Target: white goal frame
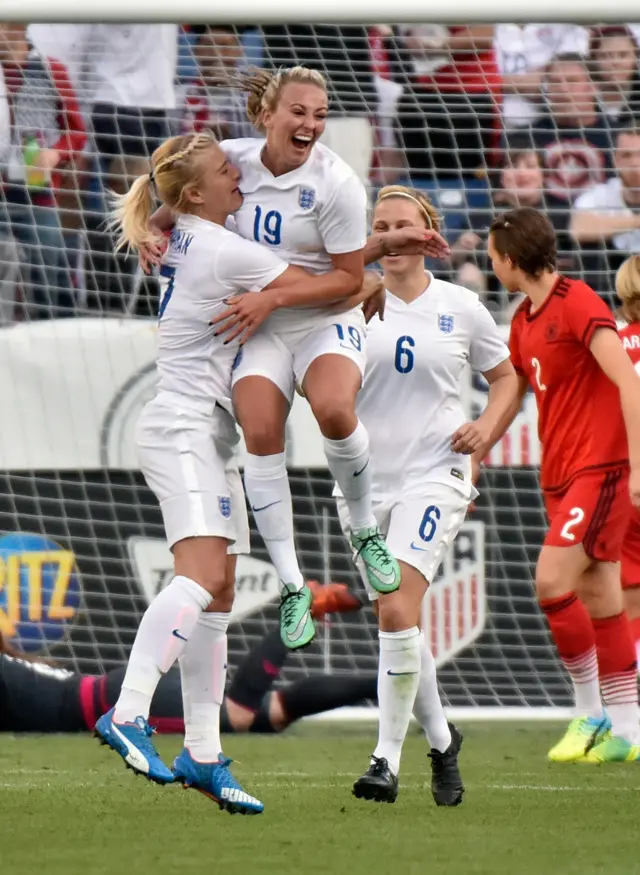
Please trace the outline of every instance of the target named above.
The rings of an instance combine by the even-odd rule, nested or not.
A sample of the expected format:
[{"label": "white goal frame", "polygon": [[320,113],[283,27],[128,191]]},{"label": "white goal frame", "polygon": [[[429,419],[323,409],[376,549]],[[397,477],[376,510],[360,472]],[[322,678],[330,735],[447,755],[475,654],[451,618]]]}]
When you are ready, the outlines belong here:
[{"label": "white goal frame", "polygon": [[522,22],[530,20],[556,22],[609,22],[632,21],[639,16],[638,0],[614,0],[606,4],[592,0],[546,0],[514,6],[510,0],[492,0],[486,3],[475,0],[450,0],[445,9],[427,4],[422,0],[398,0],[390,10],[388,0],[370,0],[366,3],[355,0],[347,4],[339,0],[324,0],[318,3],[301,4],[296,0],[280,0],[276,3],[265,4],[260,0],[245,0],[220,6],[208,0],[187,0],[177,5],[169,0],[136,0],[135,5],[128,0],[109,0],[93,3],[82,0],[1,0],[0,21],[73,22],[145,22],[238,23],[354,23],[388,21],[391,14],[396,22],[416,22],[421,21],[462,23],[477,22]]}]

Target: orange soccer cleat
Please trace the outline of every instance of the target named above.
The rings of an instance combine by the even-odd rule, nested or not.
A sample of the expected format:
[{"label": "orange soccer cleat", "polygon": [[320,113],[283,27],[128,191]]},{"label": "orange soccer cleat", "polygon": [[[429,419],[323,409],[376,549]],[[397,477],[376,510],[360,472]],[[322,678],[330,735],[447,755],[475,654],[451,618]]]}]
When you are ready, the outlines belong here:
[{"label": "orange soccer cleat", "polygon": [[356,611],[362,609],[362,603],[358,597],[352,593],[346,584],[338,583],[331,583],[323,585],[316,581],[308,581],[307,585],[312,592],[313,598],[311,613],[314,619],[323,619],[326,614],[333,613],[343,613]]}]

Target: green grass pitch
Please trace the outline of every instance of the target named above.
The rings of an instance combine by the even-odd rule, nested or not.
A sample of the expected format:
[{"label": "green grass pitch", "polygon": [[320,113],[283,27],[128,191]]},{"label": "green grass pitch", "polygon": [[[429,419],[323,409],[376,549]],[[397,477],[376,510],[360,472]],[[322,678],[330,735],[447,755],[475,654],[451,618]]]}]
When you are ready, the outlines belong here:
[{"label": "green grass pitch", "polygon": [[[640,765],[593,767],[584,765],[550,766],[544,754],[561,730],[561,725],[461,724],[465,739],[461,759],[467,792],[459,809],[437,809],[428,790],[429,766],[425,743],[413,730],[405,745],[399,801],[394,805],[374,805],[351,797],[351,784],[365,767],[376,738],[373,725],[313,724],[277,737],[226,737],[225,752],[236,759],[235,773],[267,806],[262,817],[230,817],[202,795],[173,786],[159,788],[126,770],[117,756],[88,736],[0,737],[0,872],[4,875],[173,875],[223,875],[529,875],[633,875],[640,872]],[[180,739],[162,736],[157,744],[167,763],[178,752]]]}]

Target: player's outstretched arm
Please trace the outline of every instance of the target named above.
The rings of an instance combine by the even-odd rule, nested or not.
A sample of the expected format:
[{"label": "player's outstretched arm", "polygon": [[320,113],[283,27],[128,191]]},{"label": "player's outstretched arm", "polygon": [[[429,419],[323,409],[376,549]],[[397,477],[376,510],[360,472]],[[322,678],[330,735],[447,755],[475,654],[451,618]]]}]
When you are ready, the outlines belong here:
[{"label": "player's outstretched arm", "polygon": [[640,379],[616,332],[609,328],[602,328],[595,330],[589,349],[605,374],[618,387],[627,435],[631,473],[629,486],[631,499],[635,507],[640,508]]},{"label": "player's outstretched arm", "polygon": [[520,380],[509,358],[482,374],[489,384],[488,404],[484,411],[475,421],[466,423],[456,430],[452,438],[452,448],[454,452],[477,456],[481,460],[508,427],[520,408],[524,393],[519,394]]},{"label": "player's outstretched arm", "polygon": [[372,234],[367,240],[364,250],[364,264],[368,265],[377,262],[383,257],[390,254],[415,255],[419,254],[438,259],[447,258],[450,254],[450,248],[447,242],[437,231],[413,226],[387,231]]}]

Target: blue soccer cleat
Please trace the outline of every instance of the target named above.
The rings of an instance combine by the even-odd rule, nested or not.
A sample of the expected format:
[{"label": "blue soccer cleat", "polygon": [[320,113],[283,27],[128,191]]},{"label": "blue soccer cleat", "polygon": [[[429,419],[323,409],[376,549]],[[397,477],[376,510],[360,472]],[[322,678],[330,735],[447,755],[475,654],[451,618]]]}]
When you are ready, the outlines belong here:
[{"label": "blue soccer cleat", "polygon": [[232,814],[256,815],[263,813],[264,804],[243,790],[228,768],[232,761],[220,754],[218,762],[210,763],[201,763],[194,760],[186,747],[175,760],[173,764],[173,774],[176,781],[182,783],[185,788],[194,788],[219,804],[220,808]]},{"label": "blue soccer cleat", "polygon": [[127,767],[131,769],[136,773],[143,775],[149,780],[159,784],[165,784],[174,782],[173,773],[161,760],[151,740],[154,731],[143,717],[139,716],[133,723],[116,724],[113,720],[114,707],[97,721],[94,732],[95,737],[99,738],[101,743],[107,745],[122,757]]}]

